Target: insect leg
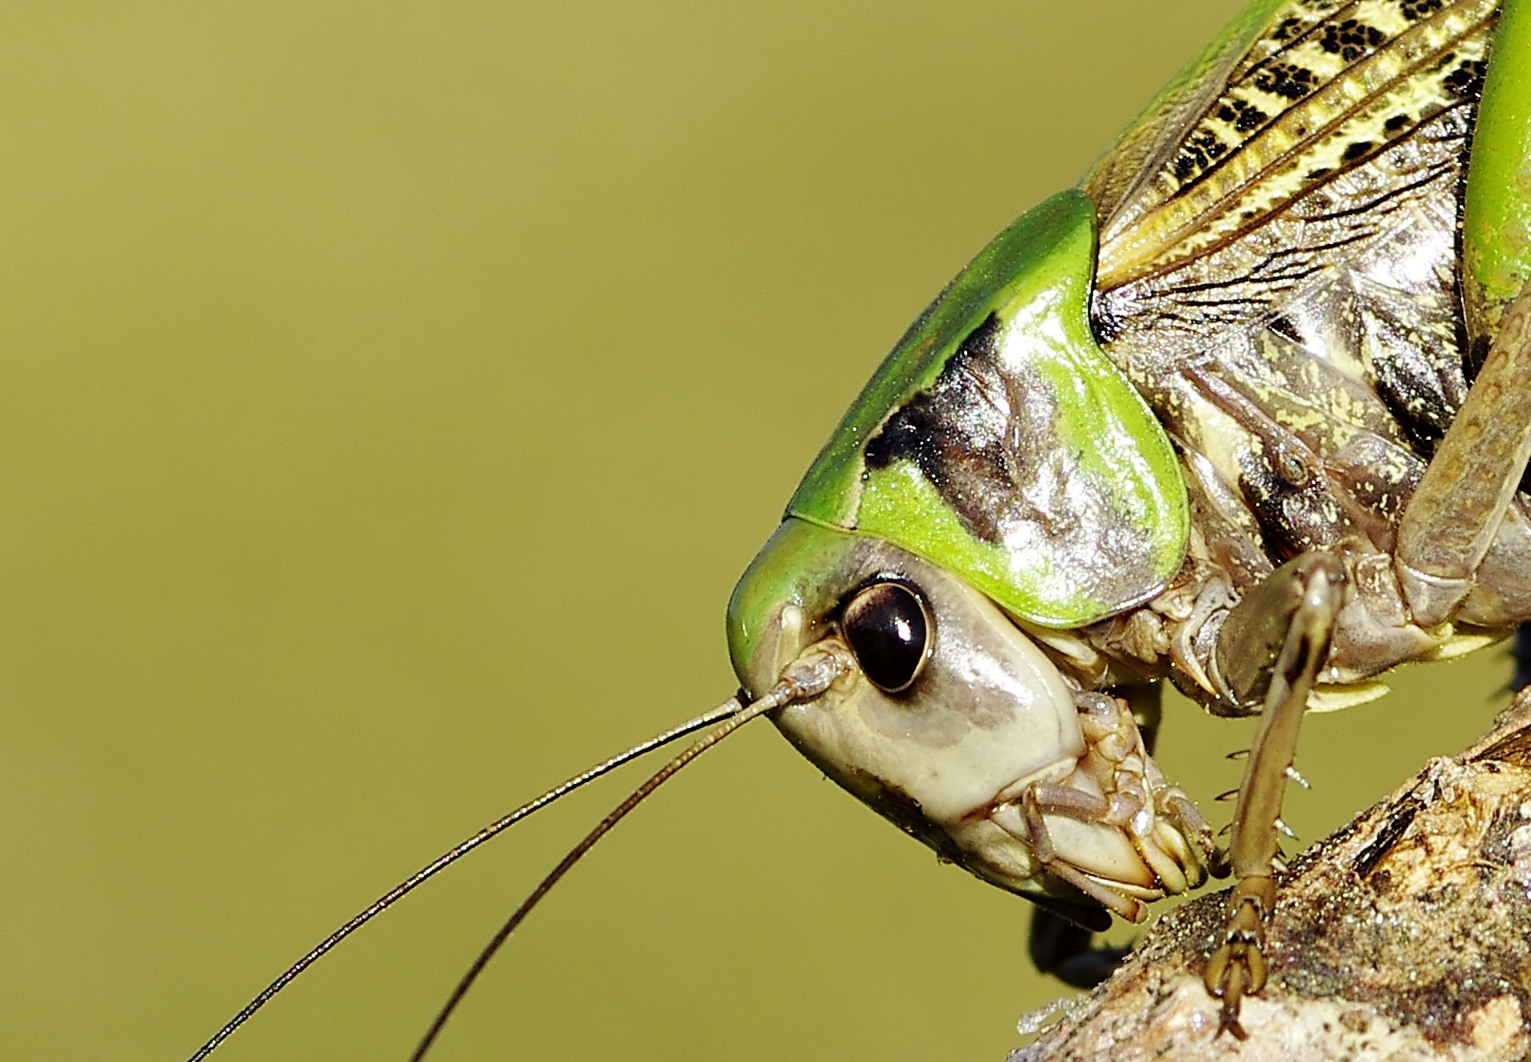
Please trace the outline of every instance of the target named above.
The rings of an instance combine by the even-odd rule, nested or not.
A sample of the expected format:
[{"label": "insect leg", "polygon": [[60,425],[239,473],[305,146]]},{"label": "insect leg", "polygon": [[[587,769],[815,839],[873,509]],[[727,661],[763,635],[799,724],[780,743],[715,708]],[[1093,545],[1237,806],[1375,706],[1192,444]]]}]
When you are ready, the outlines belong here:
[{"label": "insect leg", "polygon": [[1141,922],[1147,915],[1146,905],[1136,898],[1096,880],[1060,857],[1044,818],[1047,813],[1070,817],[1082,822],[1104,821],[1111,811],[1106,800],[1067,787],[1036,784],[1026,789],[1020,801],[1020,809],[1037,860],[1047,872],[1075,888],[1092,902],[1134,922]]},{"label": "insect leg", "polygon": [[[1107,978],[1122,961],[1129,949],[1095,944],[1094,931],[1065,914],[1039,905],[1033,912],[1028,935],[1028,953],[1036,969],[1077,988],[1093,988]],[[1162,687],[1155,683],[1118,688],[1113,692],[1126,701],[1146,752],[1152,755],[1162,714]]]},{"label": "insect leg", "polygon": [[1260,698],[1262,717],[1238,794],[1229,859],[1236,878],[1222,942],[1210,957],[1203,977],[1208,991],[1223,1000],[1220,1027],[1243,1039],[1238,1017],[1241,997],[1259,992],[1267,979],[1263,952],[1265,924],[1274,906],[1276,890],[1272,872],[1278,849],[1278,823],[1285,784],[1310,690],[1325,665],[1335,624],[1345,597],[1345,572],[1338,559],[1326,553],[1311,552],[1292,559],[1232,610],[1220,635],[1216,655],[1223,679],[1241,703]]},{"label": "insect leg", "polygon": [[1531,374],[1531,288],[1526,288],[1511,302],[1480,372],[1401,515],[1394,563],[1406,601],[1418,626],[1429,628],[1447,620],[1473,587],[1473,577],[1493,543],[1531,455],[1531,391],[1523,383]]}]

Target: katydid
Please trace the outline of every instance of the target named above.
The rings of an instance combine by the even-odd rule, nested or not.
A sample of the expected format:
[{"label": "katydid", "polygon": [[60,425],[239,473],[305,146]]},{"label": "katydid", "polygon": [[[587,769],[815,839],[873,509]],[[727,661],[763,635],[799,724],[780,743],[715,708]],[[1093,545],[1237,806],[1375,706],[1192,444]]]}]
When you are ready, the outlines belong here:
[{"label": "katydid", "polygon": [[[1357,4],[1257,0],[1175,80],[1079,185],[1036,206],[991,243],[916,321],[855,401],[788,504],[785,521],[742,578],[729,605],[729,642],[741,693],[681,730],[715,727],[601,824],[524,904],[476,963],[419,1048],[422,1053],[484,963],[552,883],[634,803],[741,721],[764,713],[824,773],[947,860],[1085,930],[1146,917],[1146,902],[1233,873],[1227,928],[1206,964],[1205,985],[1222,1031],[1241,1036],[1240,1001],[1267,983],[1263,938],[1275,896],[1281,799],[1304,711],[1360,703],[1384,692],[1377,676],[1405,661],[1442,658],[1494,643],[1531,618],[1531,502],[1519,490],[1531,447],[1531,392],[1517,385],[1531,368],[1531,199],[1531,15],[1520,2],[1414,0]],[[1151,757],[1159,685],[1169,681],[1218,715],[1262,715],[1224,852],[1200,812]],[[540,798],[434,863],[322,943],[196,1054],[201,1058],[285,983],[409,887],[615,760]],[[1087,935],[1039,938],[1033,952],[1063,975],[1085,981],[1102,970]]]}]

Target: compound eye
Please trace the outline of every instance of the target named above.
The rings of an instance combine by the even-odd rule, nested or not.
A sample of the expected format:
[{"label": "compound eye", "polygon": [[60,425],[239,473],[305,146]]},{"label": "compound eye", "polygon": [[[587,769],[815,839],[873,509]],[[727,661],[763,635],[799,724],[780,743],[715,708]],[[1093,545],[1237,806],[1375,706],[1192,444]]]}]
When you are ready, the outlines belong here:
[{"label": "compound eye", "polygon": [[885,582],[869,586],[857,593],[844,610],[841,621],[842,633],[866,676],[876,686],[887,693],[897,693],[908,688],[919,674],[929,654],[930,624],[926,606],[914,591],[901,583]]}]

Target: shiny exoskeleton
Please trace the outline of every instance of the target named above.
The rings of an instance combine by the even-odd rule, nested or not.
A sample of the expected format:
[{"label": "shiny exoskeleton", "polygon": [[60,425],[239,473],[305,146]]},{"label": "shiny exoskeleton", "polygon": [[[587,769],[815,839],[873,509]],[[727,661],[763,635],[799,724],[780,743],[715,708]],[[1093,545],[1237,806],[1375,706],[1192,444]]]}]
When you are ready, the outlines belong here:
[{"label": "shiny exoskeleton", "polygon": [[[634,757],[690,732],[717,727],[656,773],[574,848],[513,915],[460,983],[415,1053],[418,1059],[504,938],[587,849],[661,782],[747,719],[764,714],[825,774],[949,861],[1043,906],[1031,943],[1037,962],[1077,985],[1098,980],[1115,956],[1090,950],[1089,930],[1146,915],[1146,901],[1195,887],[1211,873],[1234,873],[1226,929],[1205,967],[1206,989],[1222,1000],[1220,1028],[1240,1036],[1239,1001],[1267,983],[1264,934],[1275,903],[1278,815],[1304,712],[1378,697],[1388,667],[1485,646],[1531,618],[1531,496],[1520,491],[1531,443],[1531,4],[1521,0],[1257,0],[1173,82],[1076,189],[1051,197],[995,238],[913,325],[853,404],[788,505],[787,518],[743,576],[729,605],[729,646],[744,695],[579,774],[450,850],[342,926],[261,993],[193,1056],[200,1060],[303,970],[410,889],[528,814]],[[1150,757],[1164,680],[1221,715],[1262,715],[1236,805],[1231,846],[1219,852],[1200,813]]]},{"label": "shiny exoskeleton", "polygon": [[[845,609],[881,581],[918,597],[930,626],[917,669],[905,659],[892,686],[863,661],[819,696],[773,715],[782,732],[831,777],[951,860],[1084,926],[1100,926],[1107,910],[1139,919],[1143,900],[1185,889],[1225,865],[1237,876],[1225,941],[1210,958],[1205,978],[1235,1034],[1240,998],[1264,986],[1263,931],[1273,903],[1277,817],[1303,711],[1376,697],[1378,675],[1401,662],[1450,655],[1494,641],[1531,617],[1531,496],[1518,492],[1531,444],[1531,305],[1523,257],[1481,271],[1468,189],[1511,179],[1475,143],[1483,95],[1522,96],[1531,47],[1522,15],[1490,0],[1342,2],[1259,3],[1177,81],[1083,182],[1007,232],[926,312],[865,391],[788,508],[788,520],[743,579],[729,611],[735,664],[747,690],[759,692],[805,648],[844,637],[858,653]],[[1156,769],[1133,721],[1152,714],[1151,684],[1167,679],[1220,715],[1264,714],[1239,796],[1230,851],[1218,854],[1197,811]],[[1070,338],[1068,264],[1007,249],[1018,231],[1069,242],[1080,232],[1082,210],[1096,237],[1086,339]],[[1082,371],[1051,353],[1070,344],[1129,382],[1135,398],[1073,394]],[[1168,443],[1116,444],[1132,438],[1132,401],[1143,401]],[[1144,518],[1144,482],[1164,496],[1183,489],[1185,532],[1177,539],[1175,499]],[[1033,949],[1063,967],[1071,949],[1042,944]],[[1171,452],[1177,482],[1158,463]],[[1078,425],[1096,407],[1101,426]]]}]

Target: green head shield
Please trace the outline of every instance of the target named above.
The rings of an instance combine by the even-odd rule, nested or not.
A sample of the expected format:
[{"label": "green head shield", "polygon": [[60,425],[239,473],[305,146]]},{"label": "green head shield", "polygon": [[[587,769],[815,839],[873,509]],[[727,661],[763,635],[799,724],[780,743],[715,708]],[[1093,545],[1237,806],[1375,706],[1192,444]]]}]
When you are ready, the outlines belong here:
[{"label": "green head shield", "polygon": [[1094,208],[1083,192],[1069,191],[1050,198],[997,237],[923,313],[872,377],[808,472],[788,508],[788,515],[828,527],[877,535],[967,579],[1010,613],[1041,626],[1075,628],[1141,602],[1163,587],[1182,562],[1188,534],[1187,497],[1171,442],[1139,394],[1098,347],[1087,320],[1096,249]]}]

